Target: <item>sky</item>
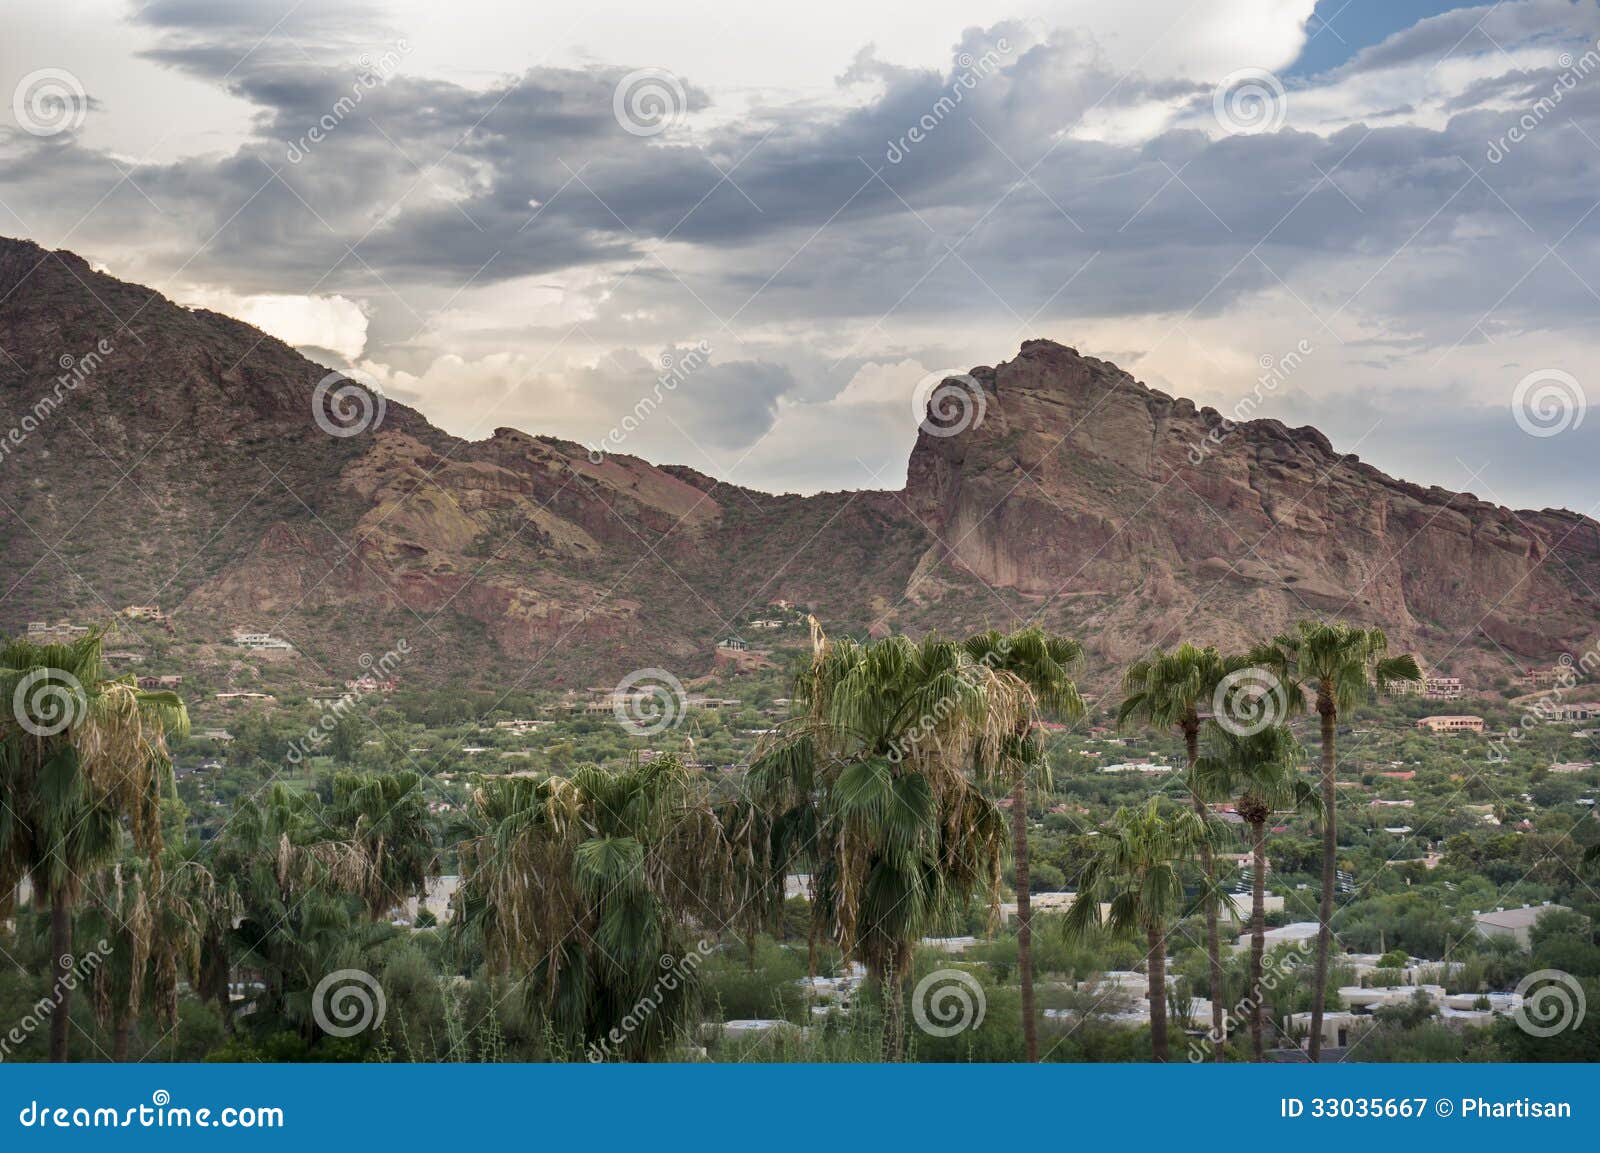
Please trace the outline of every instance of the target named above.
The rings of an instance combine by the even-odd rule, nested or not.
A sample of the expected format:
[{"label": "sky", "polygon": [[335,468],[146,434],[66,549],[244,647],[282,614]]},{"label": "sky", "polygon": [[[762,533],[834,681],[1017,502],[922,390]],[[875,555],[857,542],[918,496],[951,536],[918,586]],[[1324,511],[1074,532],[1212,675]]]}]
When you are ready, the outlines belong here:
[{"label": "sky", "polygon": [[1518,507],[1592,510],[1600,475],[1600,378],[1600,14],[1593,0],[1460,6],[1416,0],[925,0],[920,5],[816,0],[800,8],[720,0],[668,5],[621,0],[545,6],[498,0],[17,1],[1,7],[0,233],[66,249],[185,304],[235,314],[475,440],[507,426],[686,466],[757,489],[804,492],[902,486],[926,379],[1010,358],[1024,339],[1046,337],[1116,362],[1149,385],[1222,411],[1320,427],[1338,447],[1395,474]]}]

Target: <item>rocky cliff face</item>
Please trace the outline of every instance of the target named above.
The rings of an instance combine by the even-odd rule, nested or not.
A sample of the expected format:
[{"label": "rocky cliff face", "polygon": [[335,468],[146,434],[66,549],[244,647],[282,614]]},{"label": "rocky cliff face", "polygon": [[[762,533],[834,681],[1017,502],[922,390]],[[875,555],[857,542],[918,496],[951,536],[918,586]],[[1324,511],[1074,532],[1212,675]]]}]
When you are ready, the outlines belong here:
[{"label": "rocky cliff face", "polygon": [[970,418],[956,435],[921,434],[904,491],[773,497],[622,455],[595,464],[581,446],[506,429],[474,444],[445,435],[408,407],[388,401],[382,423],[356,436],[332,437],[314,419],[313,392],[327,371],[240,321],[175,306],[152,291],[95,272],[76,256],[0,239],[0,547],[4,554],[0,628],[46,618],[104,616],[128,603],[161,602],[195,635],[225,637],[232,626],[271,627],[327,669],[407,637],[424,672],[496,676],[511,666],[533,684],[566,685],[662,662],[692,673],[710,665],[714,637],[777,597],[808,605],[833,629],[960,630],[1037,621],[1082,635],[1101,668],[1180,637],[1237,645],[1308,614],[1337,614],[1385,626],[1399,642],[1456,668],[1542,661],[1590,642],[1600,608],[1600,525],[1564,512],[1514,513],[1471,497],[1399,482],[1334,449],[1320,433],[1260,420],[1211,436],[1221,416],[1141,385],[1116,367],[1042,340],[952,386],[969,389]]},{"label": "rocky cliff face", "polygon": [[1472,663],[1499,646],[1518,659],[1548,660],[1557,652],[1590,642],[1595,630],[1600,570],[1600,525],[1565,511],[1516,512],[1461,494],[1399,481],[1334,448],[1321,433],[1265,419],[1227,427],[1220,413],[1143,386],[1115,366],[1047,341],[1030,341],[1014,360],[971,374],[985,395],[983,421],[957,436],[921,435],[911,462],[909,492],[949,560],[995,588],[1010,589],[1077,620],[1107,659],[1124,660],[1152,642],[1194,635],[1234,645],[1308,615],[1340,615],[1382,625],[1399,641],[1437,659],[1454,647],[1462,663]]}]

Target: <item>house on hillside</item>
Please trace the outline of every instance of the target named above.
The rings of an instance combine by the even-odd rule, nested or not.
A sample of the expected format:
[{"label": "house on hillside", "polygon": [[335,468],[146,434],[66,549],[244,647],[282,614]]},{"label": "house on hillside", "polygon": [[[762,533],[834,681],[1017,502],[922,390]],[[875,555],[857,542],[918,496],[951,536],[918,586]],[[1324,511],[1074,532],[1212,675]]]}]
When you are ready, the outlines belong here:
[{"label": "house on hillside", "polygon": [[1481,716],[1465,715],[1437,715],[1420,718],[1415,724],[1418,729],[1438,733],[1472,732],[1481,734],[1484,730],[1484,721]]},{"label": "house on hillside", "polygon": [[1473,912],[1476,931],[1480,938],[1511,937],[1524,949],[1530,946],[1532,929],[1541,917],[1553,911],[1570,911],[1567,907],[1546,903],[1537,906],[1525,905],[1519,908],[1499,908],[1486,912]]}]

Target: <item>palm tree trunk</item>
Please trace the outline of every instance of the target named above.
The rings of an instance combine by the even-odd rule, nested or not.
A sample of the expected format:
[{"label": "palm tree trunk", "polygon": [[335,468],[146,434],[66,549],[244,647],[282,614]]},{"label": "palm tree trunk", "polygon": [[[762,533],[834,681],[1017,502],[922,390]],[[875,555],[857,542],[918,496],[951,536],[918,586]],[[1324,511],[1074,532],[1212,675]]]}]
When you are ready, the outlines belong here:
[{"label": "palm tree trunk", "polygon": [[1265,821],[1258,821],[1253,823],[1252,911],[1250,961],[1251,1034],[1253,1055],[1256,1062],[1264,1062],[1262,983],[1265,944],[1264,877],[1266,865],[1265,840]]},{"label": "palm tree trunk", "polygon": [[1025,1061],[1038,1062],[1038,1044],[1034,1002],[1033,971],[1031,951],[1031,906],[1028,833],[1026,805],[1026,782],[1020,776],[1012,790],[1012,823],[1018,927],[1018,960]]},{"label": "palm tree trunk", "polygon": [[1324,691],[1319,694],[1318,706],[1321,734],[1321,790],[1323,805],[1323,851],[1318,933],[1308,1050],[1309,1061],[1318,1062],[1320,1056],[1331,938],[1337,847],[1336,816],[1336,735],[1337,709],[1329,694]]},{"label": "palm tree trunk", "polygon": [[68,1050],[72,957],[72,929],[71,912],[65,888],[58,885],[51,893],[50,941],[53,982],[52,996],[54,1004],[50,1021],[49,1044],[49,1061],[64,1062],[68,1060]]},{"label": "palm tree trunk", "polygon": [[[1215,865],[1209,841],[1203,841],[1199,847],[1205,887],[1204,900],[1212,1014],[1212,1059],[1220,1063],[1223,1059],[1223,1048],[1227,1040],[1222,1002],[1223,996],[1216,889]],[[1195,811],[1204,823],[1208,817],[1207,807],[1199,792],[1192,787],[1198,754],[1199,723],[1197,719],[1184,722],[1183,729],[1191,789],[1191,798]]]},{"label": "palm tree trunk", "polygon": [[130,1031],[130,1022],[126,1019],[119,1019],[114,1029],[112,1059],[116,1062],[126,1062],[128,1054]]},{"label": "palm tree trunk", "polygon": [[1154,1061],[1166,1063],[1169,1057],[1166,1002],[1165,963],[1165,945],[1163,937],[1154,925],[1147,930],[1148,949],[1147,958],[1148,995],[1150,1006],[1152,1050]]},{"label": "palm tree trunk", "polygon": [[882,1059],[889,1063],[900,1063],[904,1058],[904,1001],[901,976],[900,946],[891,949],[886,972],[880,974],[879,983],[884,1015],[882,1043]]}]

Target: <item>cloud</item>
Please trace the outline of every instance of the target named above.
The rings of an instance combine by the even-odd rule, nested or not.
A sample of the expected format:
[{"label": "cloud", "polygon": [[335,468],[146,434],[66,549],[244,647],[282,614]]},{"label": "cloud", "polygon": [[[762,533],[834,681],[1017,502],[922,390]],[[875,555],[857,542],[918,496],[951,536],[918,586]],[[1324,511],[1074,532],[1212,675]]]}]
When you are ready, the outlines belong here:
[{"label": "cloud", "polygon": [[265,294],[242,296],[228,291],[198,287],[179,294],[174,299],[187,306],[207,309],[239,318],[296,347],[312,347],[329,350],[352,362],[361,358],[366,344],[367,318],[359,303],[341,296],[318,297]]},{"label": "cloud", "polygon": [[[1417,387],[1460,386],[1471,405],[1491,405],[1493,357],[1545,347],[1582,359],[1599,296],[1600,74],[1562,80],[1600,31],[1593,7],[1532,0],[1435,16],[1366,49],[1328,74],[1286,82],[1281,129],[1233,136],[1214,112],[1213,85],[1242,66],[1286,69],[1303,48],[1309,2],[1215,6],[1090,4],[1065,28],[1025,6],[958,34],[936,67],[910,39],[839,53],[826,90],[735,92],[721,66],[681,77],[683,116],[659,136],[630,133],[612,106],[617,83],[650,60],[557,57],[512,73],[446,77],[436,44],[356,5],[300,13],[274,33],[271,4],[229,10],[171,0],[142,10],[156,58],[255,110],[249,137],[223,153],[128,163],[75,134],[46,140],[0,131],[0,219],[45,243],[66,242],[128,278],[230,304],[365,363],[452,432],[479,436],[501,423],[592,442],[634,408],[662,351],[708,342],[715,354],[625,449],[762,486],[816,489],[898,478],[914,424],[889,395],[912,368],[996,362],[1034,335],[1137,358],[1140,371],[1171,392],[1223,398],[1249,384],[1251,363],[1308,337],[1322,350],[1304,385],[1329,398],[1361,393],[1397,399],[1384,426],[1427,436],[1434,416],[1404,406]],[[1537,100],[1559,89],[1535,127],[1493,153]],[[1547,472],[1536,484],[1557,504],[1566,477]]]}]

